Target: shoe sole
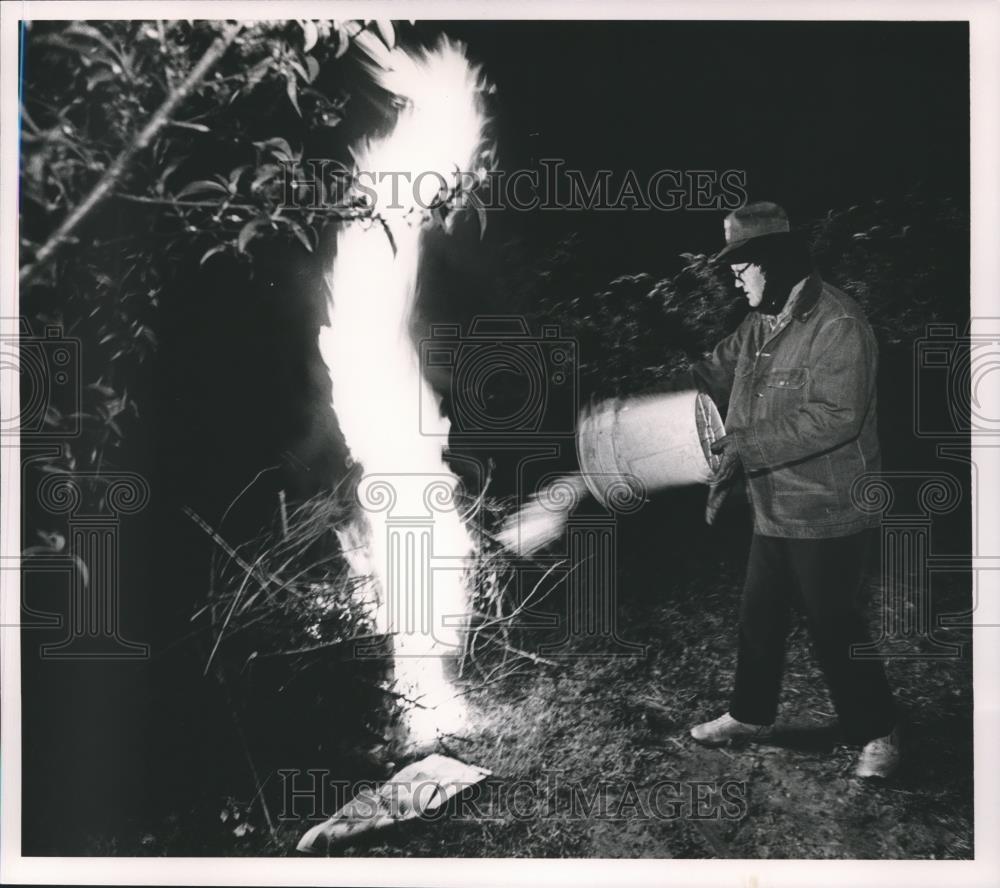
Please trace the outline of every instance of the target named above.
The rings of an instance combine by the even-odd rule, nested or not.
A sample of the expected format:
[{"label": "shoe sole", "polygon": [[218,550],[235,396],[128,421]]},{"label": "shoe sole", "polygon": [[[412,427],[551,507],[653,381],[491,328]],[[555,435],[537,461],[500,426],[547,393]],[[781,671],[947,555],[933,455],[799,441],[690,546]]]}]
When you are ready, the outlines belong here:
[{"label": "shoe sole", "polygon": [[754,743],[768,740],[772,735],[746,735],[734,737],[729,737],[717,740],[707,739],[699,739],[691,735],[692,739],[697,743],[708,748],[719,748],[723,747],[738,748],[742,748]]},{"label": "shoe sole", "polygon": [[859,770],[855,770],[855,776],[864,780],[888,780],[898,771],[899,765],[896,764],[882,772],[863,772]]}]

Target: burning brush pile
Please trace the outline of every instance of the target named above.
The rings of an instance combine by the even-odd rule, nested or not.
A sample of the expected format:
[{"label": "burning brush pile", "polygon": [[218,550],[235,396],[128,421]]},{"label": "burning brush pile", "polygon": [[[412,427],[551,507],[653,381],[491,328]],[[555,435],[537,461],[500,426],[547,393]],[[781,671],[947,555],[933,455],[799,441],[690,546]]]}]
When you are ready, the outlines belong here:
[{"label": "burning brush pile", "polygon": [[[399,47],[367,64],[367,74],[386,97],[386,125],[354,147],[356,181],[364,182],[367,212],[339,227],[335,260],[328,271],[329,325],[320,330],[318,346],[331,380],[332,404],[354,468],[338,492],[303,503],[276,522],[276,528],[237,548],[192,514],[218,546],[208,603],[195,616],[209,624],[211,639],[206,665],[246,681],[267,663],[283,664],[283,690],[303,671],[321,661],[332,684],[331,663],[377,687],[395,715],[397,745],[420,749],[467,726],[469,682],[494,682],[534,657],[515,645],[510,628],[520,611],[540,597],[546,578],[519,603],[511,601],[512,567],[496,534],[509,507],[483,494],[468,494],[445,458],[450,425],[421,369],[408,326],[417,296],[424,231],[433,224],[449,230],[473,181],[483,178],[494,151],[486,139],[485,97],[492,90],[460,45],[443,38],[434,49],[407,51]],[[339,704],[330,700],[324,706],[332,717]],[[312,699],[310,714],[323,718]]]},{"label": "burning brush pile", "polygon": [[[367,64],[367,76],[385,95],[385,125],[353,147],[356,181],[363,182],[367,212],[338,228],[336,257],[328,271],[329,325],[320,329],[318,347],[331,381],[332,406],[355,468],[343,494],[306,502],[289,515],[279,531],[235,550],[217,538],[222,553],[204,614],[212,626],[211,664],[223,649],[241,653],[246,664],[277,657],[293,662],[338,651],[361,661],[361,641],[392,665],[385,690],[404,705],[407,734],[418,745],[463,728],[468,710],[459,680],[479,670],[490,681],[506,669],[511,657],[524,658],[508,631],[515,614],[558,582],[545,577],[513,603],[507,589],[513,569],[504,549],[528,556],[558,536],[575,504],[592,493],[581,474],[568,474],[543,489],[511,518],[508,506],[466,493],[445,457],[451,425],[423,371],[408,327],[418,294],[424,231],[432,224],[448,229],[494,158],[487,138],[486,98],[493,90],[460,45],[443,38],[433,49],[407,51],[400,46]],[[596,494],[615,506],[642,501],[642,492],[625,485]],[[697,301],[707,288],[705,263],[693,262],[689,273]],[[603,332],[640,340],[643,325],[602,325]],[[634,365],[604,367],[604,379],[636,379]],[[651,316],[663,310],[656,290],[644,301]],[[498,651],[500,662],[482,670],[490,649]],[[595,375],[589,393],[605,396]]]},{"label": "burning brush pile", "polygon": [[192,616],[192,623],[206,630],[205,669],[241,692],[250,709],[269,706],[267,700],[252,701],[253,694],[270,683],[260,678],[279,670],[282,693],[296,684],[331,683],[328,711],[308,713],[313,719],[342,715],[346,697],[364,697],[380,711],[364,713],[371,741],[397,739],[413,743],[416,723],[429,722],[429,734],[418,736],[420,744],[462,726],[463,707],[455,704],[468,689],[511,675],[535,656],[519,648],[514,625],[522,611],[541,602],[559,584],[545,574],[521,601],[511,592],[515,574],[501,532],[516,503],[486,496],[462,496],[458,517],[474,548],[459,576],[466,595],[456,647],[444,649],[437,656],[400,661],[399,650],[407,651],[406,627],[387,620],[385,595],[373,560],[371,540],[363,535],[363,513],[353,492],[361,474],[356,469],[334,492],[313,498],[290,510],[281,505],[270,528],[244,543],[234,546],[193,512],[190,516],[216,544],[207,600]]},{"label": "burning brush pile", "polygon": [[344,486],[330,494],[312,498],[289,512],[283,503],[275,522],[278,527],[264,531],[256,537],[234,547],[204,521],[191,515],[215,543],[207,602],[192,616],[192,623],[207,622],[212,639],[205,672],[223,655],[228,665],[236,665],[234,658],[242,654],[239,671],[258,658],[303,656],[372,636],[374,628],[367,599],[366,578],[353,572],[349,561],[355,553],[344,549],[340,541],[353,510]]}]

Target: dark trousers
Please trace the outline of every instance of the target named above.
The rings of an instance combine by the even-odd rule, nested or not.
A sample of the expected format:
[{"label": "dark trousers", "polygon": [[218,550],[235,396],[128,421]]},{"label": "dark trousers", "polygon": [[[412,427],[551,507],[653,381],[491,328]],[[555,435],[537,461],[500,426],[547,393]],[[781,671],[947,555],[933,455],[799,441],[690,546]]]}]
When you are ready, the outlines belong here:
[{"label": "dark trousers", "polygon": [[862,607],[862,584],[871,538],[870,530],[844,537],[823,539],[790,539],[753,535],[741,607],[737,669],[730,713],[738,721],[769,726],[776,718],[791,604],[795,602],[804,611],[815,650],[824,673],[846,742],[861,743],[889,734],[896,722],[894,704],[881,660],[851,657],[851,646],[871,641]]}]

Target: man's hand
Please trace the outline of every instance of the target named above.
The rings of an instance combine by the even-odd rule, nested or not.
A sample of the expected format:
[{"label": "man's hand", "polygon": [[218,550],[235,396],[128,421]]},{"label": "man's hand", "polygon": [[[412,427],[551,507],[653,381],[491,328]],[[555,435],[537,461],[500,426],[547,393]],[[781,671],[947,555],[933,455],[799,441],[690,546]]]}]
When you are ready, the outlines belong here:
[{"label": "man's hand", "polygon": [[706,522],[710,525],[714,524],[718,512],[732,487],[732,480],[741,465],[741,461],[735,439],[732,435],[726,435],[711,444],[710,451],[721,457],[720,465],[711,481],[705,514]]},{"label": "man's hand", "polygon": [[712,453],[721,456],[721,461],[719,467],[716,471],[712,483],[717,484],[727,481],[733,477],[741,466],[741,461],[735,438],[731,435],[725,435],[712,443],[710,448]]}]

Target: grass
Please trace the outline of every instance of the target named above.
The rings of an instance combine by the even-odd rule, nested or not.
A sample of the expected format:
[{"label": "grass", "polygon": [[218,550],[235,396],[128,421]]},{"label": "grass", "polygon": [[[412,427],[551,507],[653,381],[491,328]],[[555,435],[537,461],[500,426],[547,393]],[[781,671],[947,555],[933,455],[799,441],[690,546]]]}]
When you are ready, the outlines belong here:
[{"label": "grass", "polygon": [[[943,629],[941,638],[964,645],[957,659],[892,659],[887,668],[906,717],[903,768],[889,781],[861,781],[851,775],[857,750],[840,745],[830,702],[801,624],[791,634],[778,734],[772,742],[742,749],[705,749],[688,738],[688,726],[725,710],[734,666],[733,638],[742,572],[740,552],[713,562],[714,576],[700,561],[643,594],[630,595],[621,605],[620,630],[626,639],[648,646],[646,656],[614,659],[588,656],[585,644],[555,666],[524,660],[518,675],[469,691],[473,727],[461,736],[442,737],[437,750],[492,770],[487,792],[478,797],[475,816],[455,805],[439,819],[406,823],[333,850],[341,856],[804,858],[897,859],[972,858],[972,684],[968,629]],[[200,853],[224,855],[288,855],[309,823],[280,821],[273,836],[257,821],[254,831],[235,836],[233,821],[210,823],[189,813],[129,838],[122,835],[114,853],[171,854],[185,830],[202,829]],[[935,604],[941,612],[960,611],[968,601],[967,590],[957,587],[936,590]],[[727,782],[741,793],[742,804],[727,813],[710,787]],[[653,810],[650,794],[674,780],[676,806]],[[623,584],[650,585],[647,571],[622,570]],[[585,814],[587,800],[603,790],[604,806]],[[702,791],[707,799],[698,818],[692,793]]]}]

